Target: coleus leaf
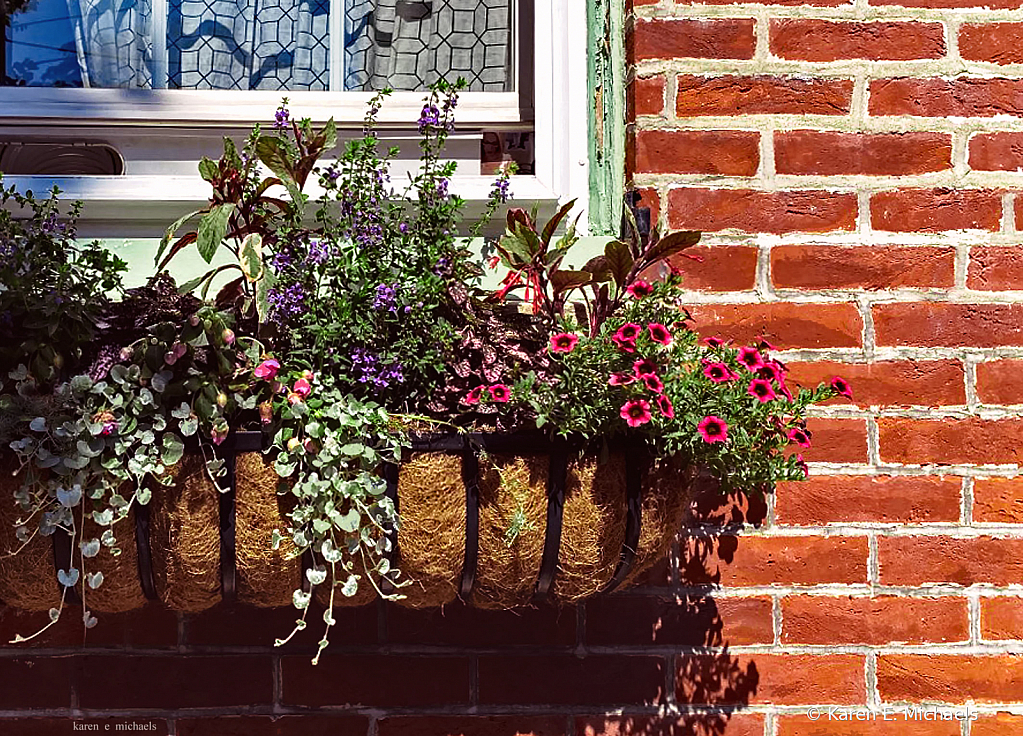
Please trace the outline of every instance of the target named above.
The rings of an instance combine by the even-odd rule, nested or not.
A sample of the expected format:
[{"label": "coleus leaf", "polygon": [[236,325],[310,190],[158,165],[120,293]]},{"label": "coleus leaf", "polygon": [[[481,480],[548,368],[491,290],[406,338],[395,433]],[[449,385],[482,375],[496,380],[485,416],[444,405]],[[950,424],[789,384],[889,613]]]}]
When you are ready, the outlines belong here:
[{"label": "coleus leaf", "polygon": [[627,277],[633,265],[634,260],[629,247],[626,243],[616,240],[608,243],[605,248],[605,256],[609,271],[618,287],[622,288]]},{"label": "coleus leaf", "polygon": [[[162,270],[173,255],[176,252],[189,243],[194,241],[194,234],[190,233],[182,237],[175,245],[175,247],[165,260],[161,264],[161,258],[165,250],[177,231],[189,220],[206,212],[206,209],[196,210],[181,217],[172,224],[166,231],[162,239],[153,262],[157,264],[158,270]],[[185,240],[191,236],[192,238],[182,245],[180,241]]]},{"label": "coleus leaf", "polygon": [[257,141],[255,147],[256,154],[260,161],[285,182],[294,181],[291,165],[281,141],[274,136],[262,136]]},{"label": "coleus leaf", "polygon": [[550,273],[549,278],[552,287],[555,293],[559,293],[574,288],[584,286],[592,281],[592,274],[585,271],[561,270],[557,270]]},{"label": "coleus leaf", "polygon": [[543,230],[541,237],[541,241],[545,244],[549,244],[552,237],[558,226],[562,220],[569,212],[572,208],[577,200],[573,199],[561,207],[546,225]]},{"label": "coleus leaf", "polygon": [[259,280],[263,274],[262,241],[261,235],[257,233],[250,233],[243,239],[239,252],[239,262],[245,278],[251,283]]},{"label": "coleus leaf", "polygon": [[700,231],[680,231],[666,235],[649,248],[643,257],[645,264],[650,265],[658,261],[676,254],[695,245],[700,241],[701,235]]}]

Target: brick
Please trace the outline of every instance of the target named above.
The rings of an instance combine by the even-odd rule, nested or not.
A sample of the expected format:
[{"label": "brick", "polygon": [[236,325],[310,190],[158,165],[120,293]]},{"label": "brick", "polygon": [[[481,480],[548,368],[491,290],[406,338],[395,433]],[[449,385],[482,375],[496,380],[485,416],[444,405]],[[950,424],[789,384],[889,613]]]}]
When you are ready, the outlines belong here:
[{"label": "brick", "polygon": [[974,484],[973,517],[975,521],[984,523],[1013,524],[1023,523],[1023,477],[1011,478],[976,478]]},{"label": "brick", "polygon": [[765,496],[754,491],[748,494],[739,492],[724,493],[719,483],[702,475],[694,485],[690,504],[685,522],[686,526],[703,529],[719,529],[724,526],[745,524],[760,526],[766,519],[768,510]]},{"label": "brick", "polygon": [[872,196],[870,203],[872,227],[877,230],[900,232],[934,232],[954,230],[977,229],[995,231],[999,230],[1002,212],[1001,193],[995,190],[938,188],[934,189],[906,189],[877,193]]},{"label": "brick", "polygon": [[[273,647],[275,639],[284,637],[293,630],[296,614],[292,608],[263,609],[247,606],[230,606],[221,604],[204,612],[186,617],[185,639],[190,646],[222,647],[227,646],[258,646]],[[375,605],[356,607],[337,607],[333,613],[340,630],[345,630],[345,644],[369,644],[377,642],[377,614]],[[310,629],[298,634],[287,647],[287,651],[315,651],[318,636]],[[322,608],[315,604],[310,610],[308,620],[313,621],[322,620]]]},{"label": "brick", "polygon": [[677,657],[679,664],[676,685],[676,698],[680,704],[739,705],[769,703],[781,705],[793,705],[813,703],[849,704],[864,703],[866,695],[863,656],[839,654],[829,655],[794,655],[756,654],[731,655],[725,653],[720,655],[682,655]]},{"label": "brick", "polygon": [[776,56],[784,59],[825,62],[847,59],[889,60],[938,59],[945,55],[943,26],[939,23],[901,22],[856,22],[803,19],[773,20],[770,25],[770,50]]},{"label": "brick", "polygon": [[1023,539],[1011,539],[987,537],[958,538],[942,536],[896,537],[879,537],[878,542],[881,582],[885,585],[920,585],[930,583],[951,583],[966,586],[979,583],[988,583],[996,585],[1023,584]]},{"label": "brick", "polygon": [[[17,646],[34,648],[79,647],[86,643],[90,648],[109,647],[121,647],[172,648],[177,646],[177,614],[157,604],[150,604],[139,610],[122,613],[107,613],[97,614],[99,624],[85,634],[80,618],[67,610],[57,623],[50,627],[40,636]],[[17,635],[27,636],[40,629],[48,620],[45,613],[20,611],[10,607],[0,607],[0,642],[9,642]]]},{"label": "brick", "polygon": [[980,602],[980,619],[981,637],[986,640],[1004,640],[1023,639],[1023,598],[1015,597],[1000,597],[981,597]]},{"label": "brick", "polygon": [[1002,359],[977,364],[977,389],[978,395],[982,402],[990,404],[1023,404],[1023,360]]},{"label": "brick", "polygon": [[717,336],[740,343],[749,343],[763,336],[780,347],[788,348],[859,347],[861,343],[862,320],[855,306],[851,304],[800,304],[779,302],[756,304],[702,305],[690,308],[695,324],[695,328],[702,336]]},{"label": "brick", "polygon": [[975,246],[970,249],[970,258],[967,276],[967,286],[972,289],[998,291],[1023,289],[1023,246]]},{"label": "brick", "polygon": [[1003,132],[995,133],[977,133],[969,138],[969,165],[973,170],[996,171],[1018,171],[1023,170],[1023,133]]},{"label": "brick", "polygon": [[671,645],[680,646],[731,646],[773,643],[772,600],[765,597],[735,598],[695,594],[679,598],[632,595],[597,597],[586,603],[586,639],[588,644],[606,646]]},{"label": "brick", "polygon": [[1018,231],[1023,229],[1023,196],[1016,195],[1014,203],[1014,218],[1015,229]]},{"label": "brick", "polygon": [[994,9],[1013,9],[1023,6],[1022,0],[869,0],[869,4],[875,6],[890,6],[894,5],[908,7],[935,8],[971,8],[976,7]]},{"label": "brick", "polygon": [[424,715],[422,716],[402,716],[386,717],[377,722],[377,736],[490,736],[497,733],[503,736],[564,736],[567,732],[567,723],[565,718],[560,716],[536,716],[528,715],[506,716],[444,716]]},{"label": "brick", "polygon": [[469,701],[469,663],[466,657],[409,655],[325,655],[315,667],[308,656],[286,656],[281,659],[282,704],[299,706],[348,705],[410,707],[467,705]]},{"label": "brick", "polygon": [[35,657],[28,655],[24,657],[0,658],[0,710],[25,710],[35,708],[67,708],[71,707],[72,657]]},{"label": "brick", "polygon": [[968,601],[964,598],[905,598],[894,596],[865,597],[789,596],[782,599],[782,644],[832,645],[855,644],[881,645],[898,642],[913,644],[969,641],[969,624]]},{"label": "brick", "polygon": [[1023,477],[1012,478],[977,478],[974,483],[973,520],[977,522],[1023,524]]},{"label": "brick", "polygon": [[808,420],[807,428],[812,434],[811,448],[800,448],[794,445],[789,445],[789,453],[800,453],[806,461],[815,462],[850,463],[866,463],[868,459],[867,452],[867,435],[865,421],[860,419],[828,419],[816,417]]},{"label": "brick", "polygon": [[579,657],[572,655],[513,655],[491,656],[479,657],[479,701],[481,705],[547,704],[556,705],[654,705],[664,702],[664,659],[654,656],[598,655]]},{"label": "brick", "polygon": [[364,716],[347,715],[335,716],[312,715],[272,716],[207,716],[199,718],[186,718],[177,720],[175,726],[175,736],[365,736],[369,727],[369,719]]},{"label": "brick", "polygon": [[776,519],[778,524],[817,525],[837,523],[916,523],[957,522],[960,517],[961,482],[956,478],[920,476],[865,476],[813,474],[805,481],[779,483],[775,493]]},{"label": "brick", "polygon": [[880,440],[880,455],[883,462],[915,464],[1007,464],[1020,462],[1023,454],[1020,441],[1023,436],[1023,419],[988,420],[972,417],[960,419],[937,419],[931,420],[893,417],[883,417],[878,420]]},{"label": "brick", "polygon": [[[853,708],[851,720],[827,720],[825,716],[816,721],[809,720],[805,714],[780,716],[777,723],[777,736],[959,736],[960,730],[959,721],[929,720],[906,718],[901,714],[889,714],[889,720],[885,720],[881,710],[871,711],[872,718],[867,719],[867,709],[862,707]],[[863,721],[856,720],[858,713],[863,713]]]},{"label": "brick", "polygon": [[664,110],[665,79],[662,75],[653,77],[637,78],[627,87],[627,119],[631,121],[640,115],[661,115]]},{"label": "brick", "polygon": [[774,192],[734,189],[674,188],[668,192],[668,224],[674,229],[692,229],[705,231],[736,230],[767,233],[848,231],[855,229],[857,210],[856,196],[852,194],[809,190]]},{"label": "brick", "polygon": [[759,165],[759,133],[743,131],[665,130],[642,130],[637,133],[636,144],[636,173],[714,174],[738,176],[754,176]]},{"label": "brick", "polygon": [[852,80],[830,78],[810,80],[790,77],[754,76],[710,76],[680,75],[677,81],[676,112],[679,117],[714,115],[726,116],[760,114],[844,115],[849,113],[853,86]]},{"label": "brick", "polygon": [[984,656],[944,654],[891,654],[877,656],[877,687],[882,701],[933,701],[962,704],[968,701],[982,702],[1009,702],[1017,700],[1023,689],[1023,655]]},{"label": "brick", "polygon": [[134,709],[138,708],[175,709],[183,708],[270,705],[273,701],[272,662],[270,657],[230,655],[202,656],[143,656],[126,654],[118,657],[88,655],[75,658],[76,687],[80,706],[86,709]]},{"label": "brick", "polygon": [[669,264],[681,272],[683,288],[704,291],[733,291],[752,290],[755,284],[758,255],[758,248],[742,245],[717,245],[713,246],[695,246],[676,256],[669,259]]},{"label": "brick", "polygon": [[1023,63],[1023,23],[968,23],[961,26],[959,32],[959,55],[964,59],[988,62],[999,64],[1016,64]]},{"label": "brick", "polygon": [[871,134],[830,131],[799,130],[774,133],[775,173],[803,175],[910,175],[951,169],[951,136],[947,134],[920,132]]},{"label": "brick", "polygon": [[786,6],[793,6],[798,5],[822,7],[834,7],[851,4],[851,0],[705,0],[700,4],[713,5],[750,4]]},{"label": "brick", "polygon": [[866,581],[867,541],[864,537],[839,536],[817,537],[775,537],[722,535],[714,538],[687,538],[682,545],[680,565],[681,578],[684,585],[718,584],[728,586],[759,585],[814,585],[832,583],[862,584]]},{"label": "brick", "polygon": [[387,643],[450,646],[573,646],[576,641],[576,611],[570,607],[556,608],[552,607],[530,608],[512,611],[489,610],[473,608],[454,602],[440,609],[413,609],[395,605],[387,605]]},{"label": "brick", "polygon": [[971,304],[924,302],[878,304],[873,306],[876,341],[878,345],[902,345],[928,347],[986,347],[1023,345],[1023,304]]},{"label": "brick", "polygon": [[870,115],[897,115],[935,117],[990,117],[999,115],[1018,116],[1023,115],[1023,79],[961,77],[951,80],[932,78],[925,79],[903,78],[875,80],[870,83],[868,111]]},{"label": "brick", "polygon": [[971,736],[1023,736],[1023,715],[1011,714],[1007,712],[999,712],[992,715],[982,715],[972,723],[970,732]]},{"label": "brick", "polygon": [[920,288],[951,287],[954,283],[955,250],[951,247],[911,246],[884,246],[790,245],[771,248],[771,277],[775,287],[819,290],[836,289],[861,289]]},{"label": "brick", "polygon": [[716,712],[696,712],[670,716],[631,715],[627,714],[578,717],[575,723],[575,733],[581,736],[701,736],[764,736],[764,717],[759,714],[747,714],[730,711]]},{"label": "brick", "polygon": [[636,61],[655,59],[697,58],[726,59],[751,59],[755,48],[754,21],[750,19],[705,20],[701,19],[637,19],[631,36],[632,58]]},{"label": "brick", "polygon": [[963,366],[957,361],[951,360],[917,361],[912,359],[863,364],[851,364],[827,361],[787,363],[789,384],[811,388],[823,383],[830,383],[835,376],[844,378],[852,388],[853,400],[839,396],[824,403],[828,405],[851,404],[863,407],[876,406],[929,406],[962,405],[966,404]]},{"label": "brick", "polygon": [[162,719],[141,716],[132,718],[88,718],[74,717],[52,718],[5,718],[0,721],[0,728],[5,733],[14,736],[53,736],[60,734],[83,732],[115,733],[144,733],[148,736],[166,736],[170,733],[168,722]]}]

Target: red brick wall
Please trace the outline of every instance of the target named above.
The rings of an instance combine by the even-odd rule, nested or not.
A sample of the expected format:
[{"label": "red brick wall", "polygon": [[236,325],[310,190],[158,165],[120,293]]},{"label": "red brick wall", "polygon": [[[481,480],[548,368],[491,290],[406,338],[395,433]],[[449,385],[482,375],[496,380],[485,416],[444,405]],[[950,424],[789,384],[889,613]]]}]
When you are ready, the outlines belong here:
[{"label": "red brick wall", "polygon": [[[781,346],[796,378],[809,384],[839,374],[853,382],[856,402],[834,401],[815,418],[810,482],[784,485],[764,503],[699,497],[676,553],[638,589],[568,609],[497,613],[452,608],[426,614],[383,605],[339,612],[332,645],[317,669],[308,664],[316,631],[281,651],[270,642],[291,628],[292,611],[222,610],[181,617],[154,607],[135,614],[103,617],[84,648],[72,616],[27,646],[0,648],[0,735],[47,736],[72,732],[71,717],[100,727],[131,723],[182,736],[404,736],[722,734],[729,736],[997,736],[1023,733],[1023,483],[1015,477],[1023,428],[1023,178],[1023,24],[1015,21],[1023,0],[988,0],[986,9],[967,0],[825,0],[699,4],[636,0],[630,12],[630,177],[663,227],[704,229],[700,263],[687,262],[689,299],[702,330],[742,340],[765,334]],[[976,721],[905,719],[906,709],[924,703],[971,707]],[[40,619],[0,609],[0,637],[32,631]],[[808,719],[808,706],[824,706],[819,721]]]},{"label": "red brick wall", "polygon": [[[662,228],[704,230],[701,263],[680,262],[689,271],[687,297],[702,332],[744,341],[763,334],[780,347],[796,378],[806,385],[841,374],[853,384],[855,401],[835,400],[816,413],[809,483],[782,485],[761,513],[731,538],[717,536],[684,545],[680,569],[721,587],[714,593],[730,655],[761,675],[744,714],[725,730],[779,736],[818,734],[1023,734],[1023,483],[1014,477],[1023,452],[1023,33],[1019,0],[763,0],[758,2],[634,0],[630,13],[629,177]],[[847,714],[924,704],[970,705],[979,718],[963,730],[957,721],[808,721],[806,705],[840,705]]]}]

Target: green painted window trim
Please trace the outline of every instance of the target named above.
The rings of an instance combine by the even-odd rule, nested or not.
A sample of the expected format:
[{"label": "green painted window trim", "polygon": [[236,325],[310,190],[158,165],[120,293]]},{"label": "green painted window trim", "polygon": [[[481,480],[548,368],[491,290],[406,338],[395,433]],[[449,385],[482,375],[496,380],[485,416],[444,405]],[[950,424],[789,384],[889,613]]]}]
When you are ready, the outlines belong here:
[{"label": "green painted window trim", "polygon": [[624,36],[625,13],[624,0],[587,0],[588,41],[587,58],[588,81],[592,96],[588,110],[590,139],[589,160],[589,218],[591,235],[618,235],[624,196],[625,162],[625,59]]}]

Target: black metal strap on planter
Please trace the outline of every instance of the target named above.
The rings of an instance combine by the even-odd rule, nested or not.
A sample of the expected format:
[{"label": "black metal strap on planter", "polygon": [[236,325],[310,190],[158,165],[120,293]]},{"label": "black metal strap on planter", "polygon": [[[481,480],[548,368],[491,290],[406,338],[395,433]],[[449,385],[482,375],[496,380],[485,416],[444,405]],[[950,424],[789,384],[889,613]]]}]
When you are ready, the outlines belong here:
[{"label": "black metal strap on planter", "polygon": [[461,471],[466,501],[465,546],[464,558],[460,589],[460,595],[464,601],[469,599],[476,580],[479,548],[479,459],[472,443],[466,437],[463,446]]},{"label": "black metal strap on planter", "polygon": [[146,600],[153,601],[158,599],[152,565],[152,557],[150,533],[150,506],[141,504],[136,502],[134,506],[135,534],[138,572],[141,587]]},{"label": "black metal strap on planter", "polygon": [[[399,500],[398,489],[400,469],[398,463],[385,463],[384,468],[386,487],[385,495],[393,502],[396,517],[399,512]],[[398,532],[397,527],[392,527],[387,534],[390,544],[390,548],[385,556],[393,569],[398,558]],[[383,576],[380,582],[382,593],[389,594],[394,591],[394,587],[387,576]]]},{"label": "black metal strap on planter", "polygon": [[647,457],[637,448],[629,448],[626,453],[626,520],[625,537],[619,562],[612,577],[600,592],[606,593],[615,590],[629,574],[635,559],[641,532],[642,516],[642,496],[643,472]]},{"label": "black metal strap on planter", "polygon": [[[64,528],[57,528],[51,536],[54,564],[57,571],[69,571],[73,566],[72,536]],[[66,596],[67,601],[73,603],[81,603],[81,598],[77,590],[74,586],[65,587],[58,579],[58,589],[61,594]]]},{"label": "black metal strap on planter", "polygon": [[547,599],[556,573],[560,549],[568,459],[567,444],[563,441],[556,439],[550,447],[548,479],[548,503],[547,507],[545,539],[540,571],[534,595],[534,601],[539,603]]},{"label": "black metal strap on planter", "polygon": [[219,495],[220,566],[221,576],[221,596],[226,603],[235,602],[237,595],[236,511],[236,461],[238,453],[262,451],[263,445],[263,436],[261,432],[234,432],[220,448],[224,455],[228,486],[226,491]]}]

